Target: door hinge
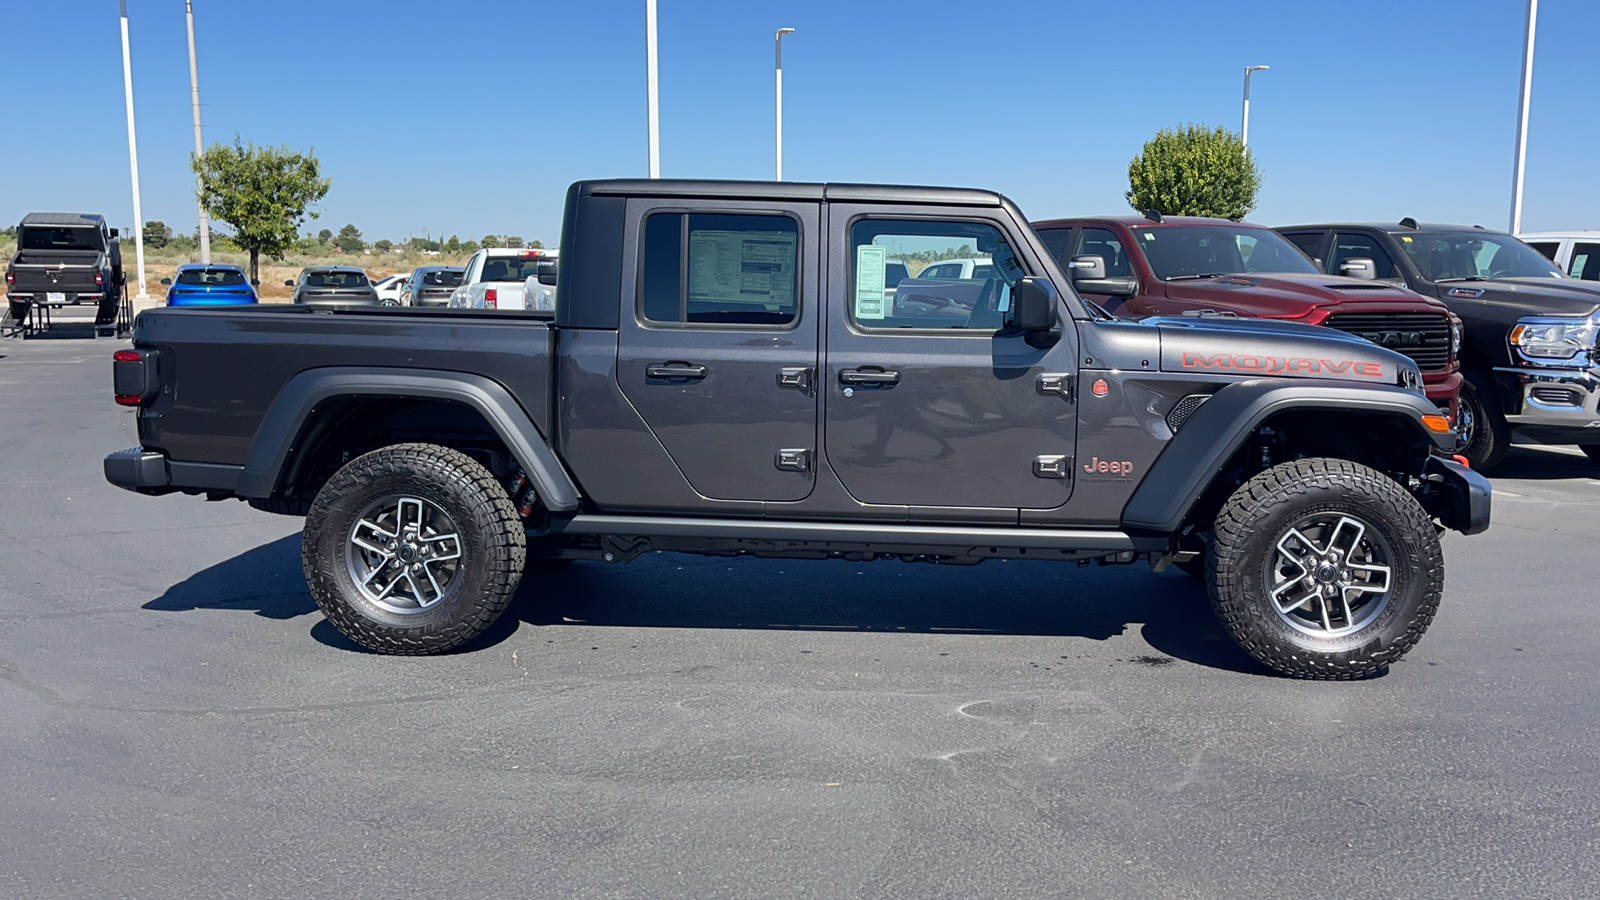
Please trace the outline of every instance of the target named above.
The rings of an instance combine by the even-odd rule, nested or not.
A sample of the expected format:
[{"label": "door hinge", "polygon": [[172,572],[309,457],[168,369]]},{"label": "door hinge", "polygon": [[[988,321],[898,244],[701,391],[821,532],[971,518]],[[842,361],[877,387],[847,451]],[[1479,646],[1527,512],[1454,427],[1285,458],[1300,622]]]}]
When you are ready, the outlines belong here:
[{"label": "door hinge", "polygon": [[1035,457],[1033,464],[1034,475],[1041,478],[1066,479],[1071,477],[1072,455],[1040,455]]},{"label": "door hinge", "polygon": [[785,367],[780,369],[777,375],[778,387],[798,390],[804,393],[809,393],[812,387],[813,379],[813,369],[809,367]]},{"label": "door hinge", "polygon": [[1070,373],[1041,373],[1036,380],[1036,390],[1042,394],[1057,394],[1069,402],[1075,401],[1075,375]]},{"label": "door hinge", "polygon": [[812,449],[781,449],[776,454],[775,465],[779,470],[806,472],[811,471]]}]

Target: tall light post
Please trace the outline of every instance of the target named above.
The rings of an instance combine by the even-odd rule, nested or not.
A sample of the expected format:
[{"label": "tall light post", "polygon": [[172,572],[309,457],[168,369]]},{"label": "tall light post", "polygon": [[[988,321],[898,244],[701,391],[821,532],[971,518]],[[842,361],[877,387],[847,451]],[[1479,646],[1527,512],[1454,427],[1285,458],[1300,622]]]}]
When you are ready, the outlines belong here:
[{"label": "tall light post", "polygon": [[1241,141],[1244,147],[1248,147],[1249,116],[1250,108],[1250,91],[1251,77],[1254,72],[1268,70],[1271,66],[1264,65],[1246,66],[1244,78]]},{"label": "tall light post", "polygon": [[775,180],[781,182],[783,178],[783,78],[781,49],[783,36],[794,33],[795,28],[778,28],[775,33],[775,109],[776,113],[775,152]]},{"label": "tall light post", "polygon": [[647,50],[647,81],[649,178],[660,178],[659,151],[659,134],[657,60],[657,27],[656,0],[646,0]]},{"label": "tall light post", "polygon": [[[189,62],[191,85],[193,120],[196,158],[202,156],[204,151],[203,144],[194,32],[194,23],[192,0],[185,0],[186,4]],[[211,261],[209,218],[204,203],[197,198],[198,208],[198,220],[201,262],[208,265]],[[198,171],[196,175],[198,189],[203,190],[203,180]]]},{"label": "tall light post", "polygon": [[126,0],[120,0],[120,23],[130,159],[134,221],[134,236],[136,253],[137,293],[134,300],[146,301],[150,299],[146,291],[143,240],[143,223],[140,196],[131,71],[128,22]]},{"label": "tall light post", "polygon": [[1528,123],[1538,0],[1528,0],[1523,56],[1523,60],[1514,163],[1510,225],[1510,232],[1515,234],[1521,231],[1522,208]]}]

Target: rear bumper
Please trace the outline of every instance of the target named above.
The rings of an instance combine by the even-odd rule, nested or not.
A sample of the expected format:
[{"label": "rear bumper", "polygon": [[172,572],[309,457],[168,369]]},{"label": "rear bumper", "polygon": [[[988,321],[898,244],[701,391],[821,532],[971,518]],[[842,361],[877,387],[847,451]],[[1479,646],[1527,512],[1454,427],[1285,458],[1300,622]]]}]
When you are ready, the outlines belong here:
[{"label": "rear bumper", "polygon": [[232,495],[242,470],[242,466],[173,462],[160,452],[135,447],[110,454],[103,461],[104,476],[112,485],[142,494],[159,495],[178,491],[224,496]]}]

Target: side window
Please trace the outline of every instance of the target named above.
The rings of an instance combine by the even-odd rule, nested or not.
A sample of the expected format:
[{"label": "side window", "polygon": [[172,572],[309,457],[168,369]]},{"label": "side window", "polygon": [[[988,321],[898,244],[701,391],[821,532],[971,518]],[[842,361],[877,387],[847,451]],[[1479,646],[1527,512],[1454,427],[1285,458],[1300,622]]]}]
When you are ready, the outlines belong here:
[{"label": "side window", "polygon": [[1551,261],[1555,260],[1559,247],[1559,242],[1551,242],[1542,241],[1538,242],[1528,242],[1530,246]]},{"label": "side window", "polygon": [[1071,228],[1051,228],[1038,231],[1040,239],[1047,250],[1063,271],[1069,271],[1070,254],[1068,252],[1068,244],[1073,233]]},{"label": "side window", "polygon": [[645,217],[640,275],[639,316],[652,323],[675,325],[732,325],[789,327],[798,319],[798,223],[791,217],[778,215],[688,213],[660,212]]},{"label": "side window", "polygon": [[[1000,330],[1010,303],[1010,286],[1026,273],[999,229],[987,223],[955,221],[860,219],[851,226],[849,313],[852,322],[861,329],[962,329],[984,331]],[[915,279],[901,283],[895,291],[885,290],[885,269],[891,258],[924,265]],[[943,260],[975,260],[971,278],[961,278],[963,264]]]},{"label": "side window", "polygon": [[1600,281],[1600,244],[1594,243],[1579,243],[1574,246],[1569,272],[1571,277],[1594,281]]},{"label": "side window", "polygon": [[1393,279],[1398,277],[1392,259],[1376,239],[1368,235],[1344,233],[1338,233],[1335,237],[1326,266],[1326,271],[1331,274],[1341,274],[1340,265],[1345,261],[1352,258],[1369,258],[1374,261],[1377,279]]},{"label": "side window", "polygon": [[1283,236],[1304,253],[1308,258],[1317,259],[1321,251],[1323,233],[1319,232],[1294,232]]},{"label": "side window", "polygon": [[1089,227],[1083,229],[1077,241],[1073,256],[1086,255],[1098,255],[1104,259],[1107,277],[1120,277],[1132,275],[1128,259],[1121,241],[1114,233],[1106,229]]}]

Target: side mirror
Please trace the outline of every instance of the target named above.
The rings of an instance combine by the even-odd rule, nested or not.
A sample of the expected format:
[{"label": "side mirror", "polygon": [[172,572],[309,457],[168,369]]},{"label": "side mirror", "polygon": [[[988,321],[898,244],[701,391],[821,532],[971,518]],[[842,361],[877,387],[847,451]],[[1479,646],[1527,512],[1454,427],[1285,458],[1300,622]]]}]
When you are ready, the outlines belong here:
[{"label": "side mirror", "polygon": [[1351,258],[1342,262],[1339,267],[1339,275],[1365,280],[1373,280],[1377,278],[1375,261],[1370,258]]},{"label": "side mirror", "polygon": [[295,283],[293,280],[284,280],[284,286],[293,287]]},{"label": "side mirror", "polygon": [[1069,263],[1069,269],[1074,287],[1081,293],[1123,297],[1134,297],[1138,292],[1138,280],[1131,276],[1106,277],[1104,258],[1098,255],[1073,256]]},{"label": "side mirror", "polygon": [[1106,268],[1104,258],[1099,255],[1080,255],[1072,257],[1068,265],[1070,277],[1075,282],[1082,280],[1097,280],[1106,278]]},{"label": "side mirror", "polygon": [[1027,332],[1029,343],[1039,347],[1044,340],[1046,346],[1054,341],[1048,338],[1057,334],[1059,295],[1054,285],[1045,278],[1027,276],[1018,280],[1011,290],[1011,303],[1005,321],[1007,326]]},{"label": "side mirror", "polygon": [[109,238],[119,238],[119,229],[115,228],[109,228]]},{"label": "side mirror", "polygon": [[159,283],[164,286],[169,286],[173,283],[171,278],[162,278]]},{"label": "side mirror", "polygon": [[543,285],[557,285],[559,258],[541,257],[536,264],[538,282]]}]

